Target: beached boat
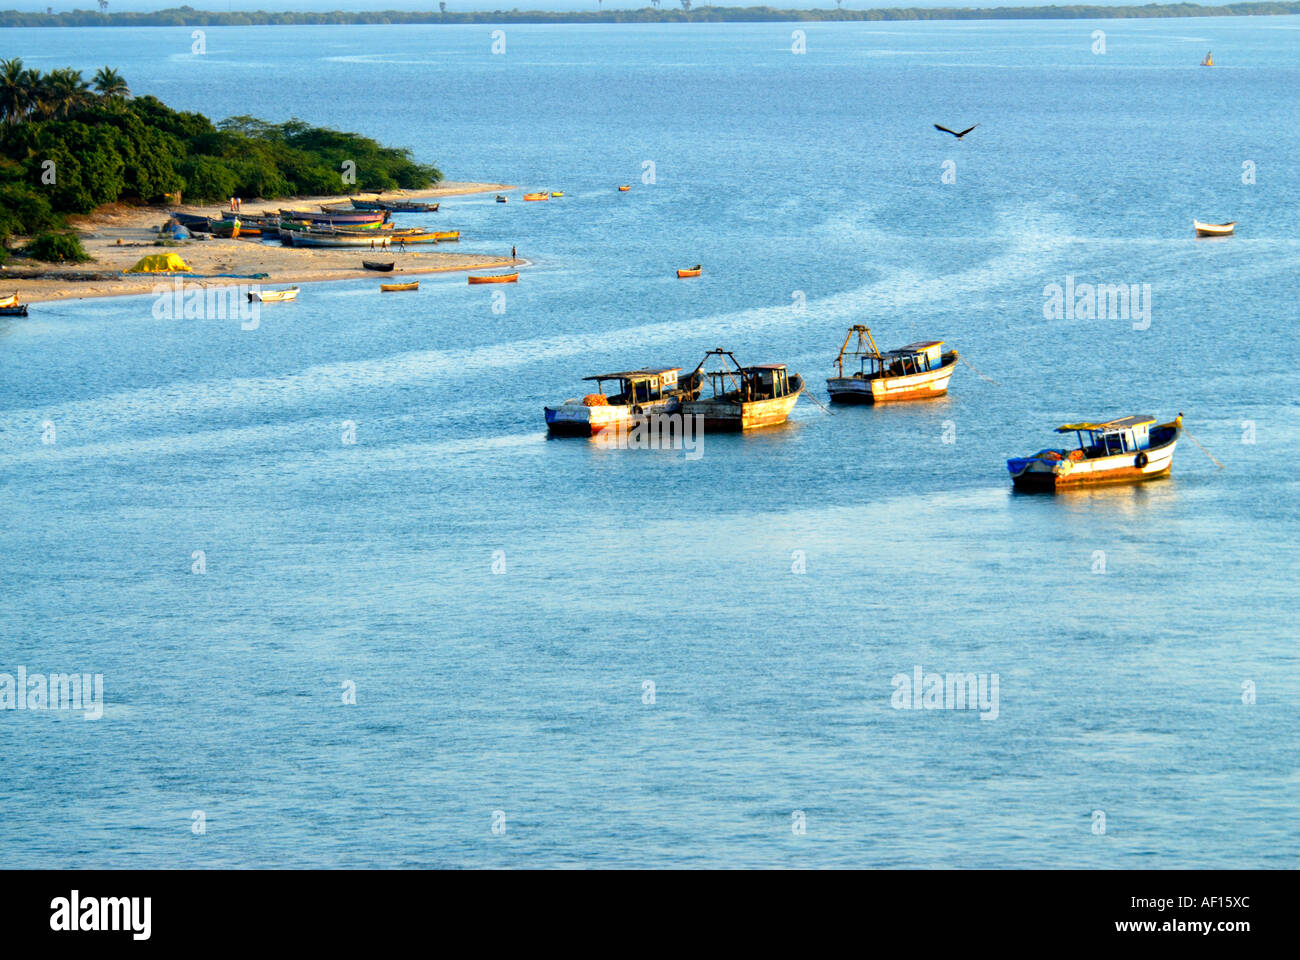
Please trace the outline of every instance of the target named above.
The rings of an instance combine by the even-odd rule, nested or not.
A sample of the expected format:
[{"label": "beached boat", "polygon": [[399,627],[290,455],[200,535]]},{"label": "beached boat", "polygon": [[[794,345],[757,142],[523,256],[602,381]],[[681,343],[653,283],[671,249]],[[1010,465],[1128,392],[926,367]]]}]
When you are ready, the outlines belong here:
[{"label": "beached boat", "polygon": [[387,250],[417,244],[436,242],[432,234],[390,235],[372,235],[337,233],[322,234],[314,232],[298,232],[289,234],[293,246],[314,247],[362,247]]},{"label": "beached boat", "polygon": [[504,195],[496,195],[495,202],[500,203],[507,203],[509,198]]},{"label": "beached boat", "polygon": [[192,233],[209,233],[211,218],[206,215],[200,215],[190,214],[173,211],[169,211],[169,216]]},{"label": "beached boat", "polygon": [[366,200],[358,198],[350,198],[348,204],[353,210],[367,212],[373,212],[382,211],[384,208],[378,199],[372,200]]},{"label": "beached boat", "polygon": [[1214,64],[1211,52],[1207,52],[1206,56],[1201,62],[1200,66],[1214,66]]},{"label": "beached boat", "polygon": [[519,274],[516,272],[507,274],[495,275],[474,276],[472,275],[468,277],[468,284],[517,283]]},{"label": "beached boat", "polygon": [[296,299],[300,288],[295,286],[290,288],[276,290],[248,291],[248,301],[265,303],[274,302],[286,302]]},{"label": "beached boat", "polygon": [[16,292],[8,297],[0,298],[0,316],[20,316],[24,317],[28,316],[28,309],[27,305],[21,303],[19,293]]},{"label": "beached boat", "polygon": [[620,185],[617,189],[621,192],[626,192],[630,190],[630,185]]},{"label": "beached boat", "polygon": [[383,272],[392,272],[395,265],[394,261],[383,262],[362,260],[363,269],[374,271]]},{"label": "beached boat", "polygon": [[702,265],[698,264],[695,267],[687,269],[679,269],[675,272],[678,278],[683,278],[700,277],[702,270]]},{"label": "beached boat", "polygon": [[542,192],[544,193],[526,193],[522,196],[525,201],[544,201],[549,199],[549,194]]},{"label": "beached boat", "polygon": [[[944,341],[921,341],[883,353],[879,351],[868,326],[854,325],[850,329],[834,363],[837,369],[836,375],[827,379],[828,394],[833,402],[862,403],[879,403],[921,399],[940,396],[946,393],[958,359],[957,350],[943,352]],[[853,350],[848,349],[856,333],[857,340]],[[847,360],[851,371],[846,375],[844,368]],[[857,369],[852,369],[856,359]]]},{"label": "beached boat", "polygon": [[1110,421],[1067,424],[1057,428],[1058,433],[1076,433],[1078,445],[1075,449],[1044,449],[1030,457],[1007,459],[1007,466],[1016,488],[1028,490],[1056,490],[1073,487],[1117,483],[1138,483],[1170,474],[1176,444],[1182,429],[1182,413],[1172,422],[1157,425],[1154,417],[1145,415],[1130,416]]},{"label": "beached boat", "polygon": [[453,241],[458,241],[460,237],[460,231],[436,231],[431,233],[432,239],[442,242]]},{"label": "beached boat", "polygon": [[551,435],[591,437],[611,428],[630,427],[644,416],[676,413],[684,401],[698,395],[702,379],[698,372],[679,380],[680,367],[668,368],[648,368],[590,376],[583,379],[596,382],[596,391],[581,398],[571,398],[556,407],[544,407],[548,431]]},{"label": "beached boat", "polygon": [[379,201],[381,208],[395,213],[400,212],[413,212],[428,213],[437,212],[439,208],[439,203],[430,203],[402,200],[394,201]]},{"label": "beached boat", "polygon": [[320,212],[293,210],[282,208],[279,212],[283,219],[293,221],[304,221],[316,223],[351,224],[349,225],[386,222],[389,218],[389,212],[385,210],[373,211],[363,211],[350,213],[338,211]]},{"label": "beached boat", "polygon": [[1198,237],[1217,237],[1230,236],[1234,234],[1235,226],[1235,221],[1223,224],[1215,224],[1193,220],[1194,228]]},{"label": "beached boat", "polygon": [[261,237],[261,228],[250,222],[246,223],[238,218],[227,220],[209,220],[209,231],[214,237],[236,239],[242,236],[247,237]]},{"label": "beached boat", "polygon": [[386,292],[413,291],[418,289],[419,285],[419,281],[413,281],[404,283],[381,284],[381,291]]},{"label": "beached boat", "polygon": [[[712,395],[683,403],[682,412],[685,416],[702,415],[705,430],[739,431],[784,423],[804,389],[804,380],[800,374],[788,374],[786,364],[770,364],[742,367],[731,352],[719,348],[708,352],[694,372],[709,379]],[[720,369],[705,372],[704,365],[714,356],[721,362]]]}]

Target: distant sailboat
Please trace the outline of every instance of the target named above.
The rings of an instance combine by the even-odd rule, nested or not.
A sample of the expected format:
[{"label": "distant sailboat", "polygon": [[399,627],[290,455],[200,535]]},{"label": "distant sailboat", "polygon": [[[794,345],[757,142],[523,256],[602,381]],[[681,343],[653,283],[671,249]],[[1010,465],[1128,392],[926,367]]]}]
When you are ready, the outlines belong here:
[{"label": "distant sailboat", "polygon": [[1206,56],[1203,60],[1200,65],[1205,66],[1214,66],[1211,52],[1207,52]]}]

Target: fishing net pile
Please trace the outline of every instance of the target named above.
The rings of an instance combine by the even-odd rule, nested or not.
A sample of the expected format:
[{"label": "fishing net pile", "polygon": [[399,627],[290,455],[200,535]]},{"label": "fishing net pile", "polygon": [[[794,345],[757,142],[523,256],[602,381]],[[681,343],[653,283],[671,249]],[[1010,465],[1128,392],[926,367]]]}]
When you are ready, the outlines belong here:
[{"label": "fishing net pile", "polygon": [[589,407],[606,406],[610,405],[605,395],[597,393],[585,395],[582,401],[583,405]]}]

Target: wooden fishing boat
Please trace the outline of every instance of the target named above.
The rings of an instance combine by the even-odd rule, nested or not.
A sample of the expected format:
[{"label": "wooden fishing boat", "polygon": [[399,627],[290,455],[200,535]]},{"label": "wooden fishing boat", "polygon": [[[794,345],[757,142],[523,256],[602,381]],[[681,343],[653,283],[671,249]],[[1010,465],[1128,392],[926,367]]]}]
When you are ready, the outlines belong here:
[{"label": "wooden fishing boat", "polygon": [[169,216],[192,233],[209,233],[211,218],[205,215],[199,215],[170,211]]},{"label": "wooden fishing boat", "polygon": [[440,242],[453,241],[458,241],[460,237],[460,231],[436,231],[431,234],[432,238]]},{"label": "wooden fishing boat", "polygon": [[395,261],[380,262],[363,260],[362,263],[364,269],[373,271],[384,272],[392,272],[395,265]]},{"label": "wooden fishing boat", "polygon": [[507,274],[495,275],[474,276],[472,275],[467,278],[469,284],[514,283],[518,281],[519,274],[516,272]]},{"label": "wooden fishing boat", "polygon": [[[694,372],[709,380],[713,396],[695,399],[682,403],[683,416],[702,415],[704,430],[740,431],[784,423],[805,387],[803,377],[798,374],[789,375],[785,364],[770,364],[742,367],[731,352],[720,349],[709,351]],[[706,372],[703,368],[712,356],[721,362],[720,369]]]},{"label": "wooden fishing boat", "polygon": [[1145,415],[1130,416],[1110,421],[1067,424],[1057,428],[1058,433],[1076,433],[1078,445],[1075,449],[1045,449],[1029,457],[1007,459],[1007,466],[1016,488],[1027,490],[1054,490],[1111,483],[1137,483],[1166,476],[1171,472],[1173,455],[1182,427],[1181,412],[1172,422],[1157,425],[1154,417]]},{"label": "wooden fishing boat", "polygon": [[384,208],[378,199],[374,200],[366,200],[358,198],[350,198],[349,204],[352,209],[357,211],[370,212],[382,211]]},{"label": "wooden fishing boat", "polygon": [[402,200],[394,201],[379,201],[381,208],[392,212],[415,212],[428,213],[437,212],[439,208],[439,203],[430,203]]},{"label": "wooden fishing boat", "polygon": [[337,211],[319,212],[283,209],[279,211],[282,218],[292,221],[305,221],[315,223],[354,224],[380,223],[389,220],[390,216],[387,210],[381,210],[372,212],[366,211],[350,213]]},{"label": "wooden fishing boat", "polygon": [[[956,350],[942,352],[944,341],[921,341],[885,353],[879,352],[868,326],[855,325],[850,328],[836,361],[837,374],[827,379],[827,387],[831,401],[850,403],[880,403],[922,399],[940,396],[946,393],[959,356]],[[848,349],[855,334],[858,338],[853,350]],[[844,366],[847,360],[850,364],[850,373],[846,376]],[[853,371],[853,362],[856,358],[858,368]]]},{"label": "wooden fishing boat", "polygon": [[325,235],[300,232],[290,234],[292,246],[311,247],[366,247],[380,249],[387,248],[390,242],[386,238],[375,236],[361,236],[334,234]]},{"label": "wooden fishing boat", "polygon": [[1223,224],[1214,224],[1193,220],[1194,228],[1198,237],[1217,237],[1230,236],[1234,234],[1235,226],[1235,221]]},{"label": "wooden fishing boat", "polygon": [[249,291],[247,296],[250,302],[286,302],[296,299],[300,288],[295,286],[290,288],[275,290]]},{"label": "wooden fishing boat", "polygon": [[702,265],[698,264],[695,267],[687,269],[679,269],[675,272],[678,278],[683,278],[700,277],[702,270]]},{"label": "wooden fishing boat", "polygon": [[1200,66],[1214,66],[1214,64],[1212,56],[1212,52],[1207,52],[1206,56],[1201,62]]},{"label": "wooden fishing boat", "polygon": [[564,191],[553,191],[549,193],[551,198],[560,198],[564,197]]},{"label": "wooden fishing boat", "polygon": [[5,307],[17,306],[21,300],[18,292],[15,293],[7,297],[0,298],[0,308]]},{"label": "wooden fishing boat", "polygon": [[526,193],[522,196],[525,201],[545,201],[549,199],[549,194],[543,192],[541,193]]},{"label": "wooden fishing boat", "polygon": [[238,218],[228,220],[209,220],[209,233],[219,238],[225,238],[236,239],[242,236],[255,236],[260,237],[262,229],[250,223],[246,224]]},{"label": "wooden fishing boat", "polygon": [[630,185],[620,185],[617,189],[621,192],[626,192],[630,191]]},{"label": "wooden fishing boat", "polygon": [[0,316],[19,316],[24,317],[28,316],[28,308],[26,304],[21,303],[19,293],[17,292],[7,297],[0,298]]},{"label": "wooden fishing boat", "polygon": [[640,419],[652,415],[672,414],[678,411],[684,401],[697,395],[703,378],[698,371],[679,381],[680,367],[667,368],[648,368],[590,376],[583,380],[596,382],[596,391],[581,398],[571,398],[556,406],[543,408],[550,435],[591,437],[611,428],[630,427]]},{"label": "wooden fishing boat", "polygon": [[500,203],[507,203],[509,198],[504,195],[496,195],[495,202]]},{"label": "wooden fishing boat", "polygon": [[390,292],[411,291],[418,290],[419,285],[419,281],[412,281],[404,283],[381,284],[381,291],[386,292]]}]

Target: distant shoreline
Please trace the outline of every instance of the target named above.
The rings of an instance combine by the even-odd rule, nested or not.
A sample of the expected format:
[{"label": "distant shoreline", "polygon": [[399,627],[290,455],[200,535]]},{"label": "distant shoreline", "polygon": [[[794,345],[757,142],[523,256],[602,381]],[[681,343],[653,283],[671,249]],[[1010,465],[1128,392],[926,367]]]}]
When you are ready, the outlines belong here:
[{"label": "distant shoreline", "polygon": [[49,14],[8,10],[0,12],[0,27],[176,27],[274,25],[557,24],[759,22],[910,22],[914,21],[1134,19],[1300,15],[1300,2],[1246,2],[1217,6],[1184,3],[1113,6],[1082,5],[980,8],[898,8],[855,10],[786,10],[769,7],[697,7],[693,10],[652,8],[592,11],[510,11],[430,12],[400,11],[331,12],[201,11],[186,7],[147,12],[98,13],[89,10]]}]

